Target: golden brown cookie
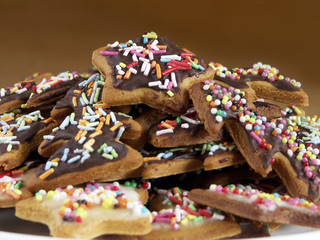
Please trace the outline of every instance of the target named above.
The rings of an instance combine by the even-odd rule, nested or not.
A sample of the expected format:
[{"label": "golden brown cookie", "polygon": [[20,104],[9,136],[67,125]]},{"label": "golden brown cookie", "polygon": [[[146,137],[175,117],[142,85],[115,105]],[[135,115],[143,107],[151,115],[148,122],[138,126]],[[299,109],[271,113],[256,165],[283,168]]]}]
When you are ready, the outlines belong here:
[{"label": "golden brown cookie", "polygon": [[159,123],[150,128],[149,133],[149,143],[156,147],[162,148],[166,148],[186,146],[207,143],[214,141],[217,141],[228,138],[228,134],[223,128],[216,134],[209,134],[205,129],[203,123],[199,119],[198,115],[194,108],[195,107],[190,107],[185,114],[178,116],[170,116]]},{"label": "golden brown cookie", "polygon": [[153,32],[145,34],[133,41],[121,44],[118,41],[112,44],[95,50],[92,56],[92,64],[107,78],[103,90],[103,102],[111,106],[143,103],[166,112],[178,115],[184,113],[188,107],[189,103],[189,96],[188,91],[193,83],[206,79],[212,79],[214,71],[203,63],[202,59],[198,58],[193,54],[180,48],[167,38],[163,36],[159,36]]},{"label": "golden brown cookie", "polygon": [[304,199],[290,197],[289,195],[281,195],[277,193],[266,193],[250,187],[251,186],[235,185],[230,184],[226,186],[216,185],[211,185],[209,190],[197,189],[192,190],[189,195],[190,199],[201,204],[205,204],[211,207],[216,208],[242,217],[270,223],[292,224],[320,228],[320,213],[317,205]]},{"label": "golden brown cookie", "polygon": [[255,95],[259,98],[267,99],[287,104],[291,104],[301,106],[308,106],[308,96],[301,87],[301,83],[296,81],[295,79],[291,79],[280,74],[279,70],[269,65],[259,62],[248,68],[234,68],[230,70],[218,63],[213,63],[209,64],[215,71],[214,79],[217,83],[243,90],[250,97],[247,99],[254,100],[251,96]]},{"label": "golden brown cookie", "polygon": [[218,169],[244,162],[244,159],[238,151],[235,144],[226,142],[212,142],[204,144],[188,147],[170,148],[166,149],[158,148],[157,149],[151,148],[150,152],[142,151],[143,156],[146,163],[142,171],[142,177],[145,179],[149,179],[156,178],[184,173],[202,169],[209,170]]},{"label": "golden brown cookie", "polygon": [[96,237],[105,234],[117,234],[140,235],[145,234],[151,231],[151,214],[142,203],[146,198],[146,192],[122,186],[117,183],[108,184],[90,183],[78,188],[71,186],[63,189],[60,188],[49,192],[42,190],[36,193],[34,198],[24,200],[19,202],[16,207],[16,214],[19,218],[43,223],[49,226],[51,236],[56,237],[81,238],[87,239]]},{"label": "golden brown cookie", "polygon": [[58,125],[58,123],[54,122],[51,118],[45,119],[41,116],[41,112],[39,110],[22,115],[13,113],[4,114],[0,116],[0,124],[2,130],[0,136],[0,166],[4,167],[5,170],[9,170],[19,166],[26,160],[28,156],[33,150],[37,149],[39,145],[42,141],[43,136],[50,133],[52,129]]},{"label": "golden brown cookie", "polygon": [[46,73],[44,74],[40,72],[38,72],[18,83],[14,84],[14,86],[5,88],[1,88],[0,93],[0,114],[7,113],[5,112],[10,112],[16,109],[21,108],[21,105],[24,105],[34,90],[35,86],[43,79],[48,79],[51,77],[51,73]]},{"label": "golden brown cookie", "polygon": [[152,211],[153,217],[152,230],[149,234],[139,237],[139,239],[167,239],[218,239],[232,236],[238,234],[241,230],[238,224],[232,218],[221,212],[203,205],[201,206],[195,203],[188,198],[188,191],[185,191],[180,188],[176,187],[175,188],[166,190],[164,189],[159,189],[157,195],[150,200],[150,211]]}]

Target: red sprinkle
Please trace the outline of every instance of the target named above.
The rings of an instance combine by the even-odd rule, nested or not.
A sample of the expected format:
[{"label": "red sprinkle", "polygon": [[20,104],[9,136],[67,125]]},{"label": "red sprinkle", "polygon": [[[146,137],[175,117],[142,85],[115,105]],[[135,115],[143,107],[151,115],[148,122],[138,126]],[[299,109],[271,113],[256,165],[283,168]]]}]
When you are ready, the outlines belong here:
[{"label": "red sprinkle", "polygon": [[176,66],[176,67],[169,68],[165,70],[162,72],[162,76],[168,75],[168,74],[177,70],[179,70],[179,67]]},{"label": "red sprinkle", "polygon": [[60,80],[59,81],[51,85],[51,87],[54,87],[58,85],[64,81]]},{"label": "red sprinkle", "polygon": [[183,205],[183,202],[179,200],[172,196],[167,197],[169,198],[169,200],[176,204]]},{"label": "red sprinkle", "polygon": [[136,67],[134,66],[138,65],[138,61],[135,61],[131,63],[127,65],[126,64],[127,69],[130,69],[132,67]]}]

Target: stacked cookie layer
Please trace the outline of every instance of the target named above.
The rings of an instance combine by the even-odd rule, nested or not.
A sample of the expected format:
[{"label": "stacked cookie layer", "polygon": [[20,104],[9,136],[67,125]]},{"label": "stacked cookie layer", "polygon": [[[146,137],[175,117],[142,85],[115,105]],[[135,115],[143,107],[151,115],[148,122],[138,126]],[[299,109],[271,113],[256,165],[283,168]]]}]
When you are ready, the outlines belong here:
[{"label": "stacked cookie layer", "polygon": [[[315,117],[303,116],[303,111],[296,106],[308,106],[308,97],[296,80],[285,77],[275,68],[259,62],[250,68],[237,68],[229,69],[218,63],[207,64],[189,50],[180,48],[166,37],[150,32],[124,43],[115,42],[92,52],[92,62],[96,69],[84,74],[65,72],[55,76],[48,74],[38,79],[29,79],[1,91],[0,109],[4,109],[1,118],[2,130],[0,163],[2,167],[0,201],[1,207],[16,206],[16,215],[22,218],[47,224],[53,236],[62,237],[92,238],[105,234],[116,234],[126,239],[151,239],[157,236],[163,239],[187,239],[194,233],[196,238],[215,239],[235,236],[245,236],[254,232],[258,236],[268,235],[268,230],[276,224],[296,224],[306,226],[319,227],[319,209],[316,204],[319,199],[319,120]],[[243,227],[257,220],[263,222],[257,229]],[[148,209],[144,207],[147,191],[149,195]],[[292,104],[283,110],[277,103]],[[28,162],[38,158],[42,160],[31,166]],[[35,149],[42,157],[29,154]],[[128,186],[145,189],[123,190]],[[238,203],[242,208],[232,208]]]}]

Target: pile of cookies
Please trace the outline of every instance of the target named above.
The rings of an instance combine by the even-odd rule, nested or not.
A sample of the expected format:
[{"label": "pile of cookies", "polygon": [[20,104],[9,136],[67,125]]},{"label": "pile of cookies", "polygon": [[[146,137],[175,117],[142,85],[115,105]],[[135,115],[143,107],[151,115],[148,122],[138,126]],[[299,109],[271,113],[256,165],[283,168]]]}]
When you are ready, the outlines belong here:
[{"label": "pile of cookies", "polygon": [[16,207],[16,217],[48,225],[51,235],[56,237],[83,238],[129,239],[212,239],[269,236],[271,231],[283,224],[293,224],[320,228],[320,208],[317,204],[320,198],[319,152],[320,148],[320,118],[307,116],[299,106],[308,106],[308,95],[302,90],[300,82],[281,75],[278,69],[259,62],[248,68],[235,68],[229,69],[221,64],[212,62],[207,64],[188,49],[180,48],[166,37],[148,31],[136,39],[121,43],[117,41],[95,50],[92,56],[93,69],[85,73],[65,72],[54,75],[50,73],[37,73],[14,85],[0,90],[0,208]]}]

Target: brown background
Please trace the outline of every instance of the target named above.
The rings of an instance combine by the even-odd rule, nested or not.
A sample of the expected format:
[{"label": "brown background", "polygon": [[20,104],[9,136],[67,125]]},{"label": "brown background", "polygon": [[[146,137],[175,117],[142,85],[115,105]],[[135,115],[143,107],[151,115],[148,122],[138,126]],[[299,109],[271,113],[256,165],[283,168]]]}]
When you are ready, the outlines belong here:
[{"label": "brown background", "polygon": [[0,87],[5,87],[19,81],[37,71],[57,73],[68,70],[85,71],[91,67],[91,53],[94,49],[117,40],[121,42],[134,39],[145,31],[155,31],[161,35],[166,35],[173,40],[180,46],[188,48],[206,60],[220,62],[229,67],[236,67],[249,66],[258,61],[270,64],[280,69],[283,75],[296,79],[301,82],[304,89],[310,96],[310,107],[306,108],[308,114],[320,114],[320,82],[318,78],[319,74],[320,5],[317,0],[284,0],[271,0],[261,1],[257,0],[193,1],[133,1],[73,0],[56,1],[33,0],[24,1],[20,0],[0,0]]}]

